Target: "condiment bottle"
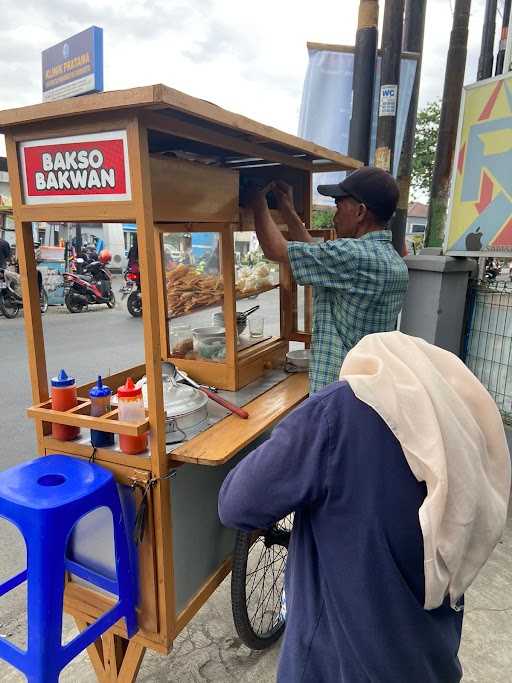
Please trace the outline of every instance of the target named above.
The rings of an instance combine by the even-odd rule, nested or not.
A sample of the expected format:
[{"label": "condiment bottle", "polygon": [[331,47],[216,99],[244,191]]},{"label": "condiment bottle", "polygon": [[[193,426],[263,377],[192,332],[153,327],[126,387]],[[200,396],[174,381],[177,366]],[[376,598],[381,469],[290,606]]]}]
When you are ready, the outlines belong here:
[{"label": "condiment bottle", "polygon": [[[118,388],[118,411],[119,421],[126,422],[142,422],[145,418],[145,411],[141,387],[135,387],[132,378],[128,377],[125,384]],[[133,436],[120,434],[119,439],[120,449],[127,454],[137,454],[147,450],[147,433],[137,436]]]},{"label": "condiment bottle", "polygon": [[[66,374],[65,370],[61,369],[57,377],[51,378],[51,393],[52,409],[63,412],[75,407],[77,404],[77,393],[75,383],[75,378],[71,377]],[[57,439],[63,441],[69,441],[74,439],[78,436],[80,431],[79,427],[52,423],[52,436]]]},{"label": "condiment bottle", "polygon": [[[91,403],[91,407],[90,416],[97,417],[107,414],[111,409],[111,400],[112,390],[107,386],[103,384],[101,376],[98,376],[97,384],[89,390],[89,396]],[[90,429],[91,445],[96,448],[106,447],[114,445],[114,433]]]}]

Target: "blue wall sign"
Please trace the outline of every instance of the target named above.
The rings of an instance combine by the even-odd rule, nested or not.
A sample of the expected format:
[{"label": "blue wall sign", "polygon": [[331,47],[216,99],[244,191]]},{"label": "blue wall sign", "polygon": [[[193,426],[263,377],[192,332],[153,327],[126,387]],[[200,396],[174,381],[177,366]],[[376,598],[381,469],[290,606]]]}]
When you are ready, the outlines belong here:
[{"label": "blue wall sign", "polygon": [[71,37],[56,45],[45,50],[42,54],[42,79],[43,101],[51,101],[96,92],[101,92],[103,88],[103,29],[93,26]]}]

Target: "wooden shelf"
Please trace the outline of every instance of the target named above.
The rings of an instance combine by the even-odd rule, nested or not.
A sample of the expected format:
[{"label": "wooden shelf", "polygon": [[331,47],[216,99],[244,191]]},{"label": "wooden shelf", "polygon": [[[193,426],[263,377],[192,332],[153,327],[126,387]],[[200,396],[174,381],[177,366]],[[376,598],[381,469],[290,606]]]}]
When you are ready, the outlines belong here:
[{"label": "wooden shelf", "polygon": [[132,436],[139,436],[149,430],[149,420],[147,416],[143,421],[135,423],[120,421],[118,417],[118,408],[114,409],[110,412],[100,417],[94,417],[90,416],[91,403],[89,399],[79,398],[77,406],[67,411],[57,411],[52,409],[52,399],[31,407],[27,411],[28,416],[49,423],[55,423],[70,426]]}]

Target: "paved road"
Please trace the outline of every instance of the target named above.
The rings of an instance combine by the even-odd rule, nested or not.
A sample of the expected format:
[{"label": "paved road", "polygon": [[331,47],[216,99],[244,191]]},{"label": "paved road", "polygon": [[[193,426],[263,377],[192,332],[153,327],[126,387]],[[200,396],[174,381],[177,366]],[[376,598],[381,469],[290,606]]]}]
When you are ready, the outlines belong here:
[{"label": "paved road", "polygon": [[[175,642],[174,652],[167,658],[151,653],[147,654],[137,681],[153,682],[163,681],[184,683],[204,681],[232,681],[264,683],[274,681],[278,648],[264,654],[251,652],[235,637],[231,617],[228,578]],[[78,382],[90,381],[98,373],[108,375],[144,361],[142,320],[130,317],[123,304],[112,310],[102,307],[72,316],[63,308],[52,307],[43,318],[48,375],[53,376],[62,366],[76,376]],[[26,409],[32,402],[23,320],[21,316],[13,321],[0,317],[0,369],[1,385],[0,470],[35,456],[36,452],[33,426],[26,416]],[[0,635],[7,635],[20,645],[24,645],[26,594],[24,588],[20,588],[0,600]],[[13,527],[0,520],[0,582],[24,568],[24,545]],[[70,664],[61,677],[62,682],[92,682],[96,680],[87,658],[84,654]],[[264,312],[267,330],[277,324],[276,302],[277,294],[273,292],[260,297],[258,301],[244,301],[238,310],[245,310],[255,303],[260,303]],[[0,660],[0,679],[3,683],[26,680]],[[195,326],[210,324],[211,312],[192,315],[190,323]],[[75,633],[72,621],[67,618],[64,630],[67,639]]]}]

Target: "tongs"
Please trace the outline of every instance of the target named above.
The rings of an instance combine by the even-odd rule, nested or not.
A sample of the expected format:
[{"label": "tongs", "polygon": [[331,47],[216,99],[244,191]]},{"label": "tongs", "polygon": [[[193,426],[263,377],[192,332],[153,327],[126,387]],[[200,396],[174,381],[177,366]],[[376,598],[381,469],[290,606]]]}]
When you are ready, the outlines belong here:
[{"label": "tongs", "polygon": [[212,400],[243,419],[247,419],[250,415],[246,411],[223,398],[213,391],[213,387],[208,387],[199,384],[190,378],[187,373],[181,371],[171,362],[166,362],[162,364],[168,370],[171,377],[176,381],[182,381],[203,392]]}]

